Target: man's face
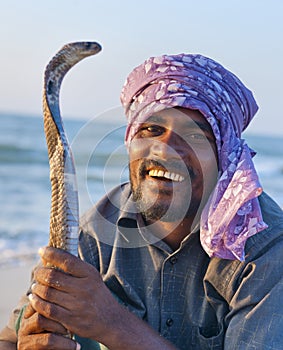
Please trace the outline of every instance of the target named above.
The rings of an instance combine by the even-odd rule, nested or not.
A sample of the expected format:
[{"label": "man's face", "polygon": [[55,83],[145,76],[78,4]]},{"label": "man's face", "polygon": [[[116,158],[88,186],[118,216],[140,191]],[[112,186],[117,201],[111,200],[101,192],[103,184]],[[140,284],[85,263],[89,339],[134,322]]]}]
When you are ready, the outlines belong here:
[{"label": "man's face", "polygon": [[141,124],[130,145],[129,153],[130,167],[130,178],[134,200],[147,222],[159,220],[173,222],[188,218],[193,218],[203,207],[217,180],[217,155],[214,136],[210,126],[200,112],[182,108],[172,108],[158,112],[150,117],[146,122]]}]

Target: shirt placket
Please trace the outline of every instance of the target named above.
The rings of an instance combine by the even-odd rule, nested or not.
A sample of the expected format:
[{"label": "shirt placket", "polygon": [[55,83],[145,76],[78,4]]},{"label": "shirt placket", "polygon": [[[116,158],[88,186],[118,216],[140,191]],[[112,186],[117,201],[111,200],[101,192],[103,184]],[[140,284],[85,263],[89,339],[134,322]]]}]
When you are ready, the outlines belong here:
[{"label": "shirt placket", "polygon": [[178,252],[170,255],[164,260],[161,273],[161,284],[160,307],[160,334],[166,338],[171,338],[171,334],[175,334],[176,333],[174,329],[178,327],[177,322],[179,317],[176,313],[176,303],[179,303],[181,297],[180,294],[180,289],[179,282],[180,276],[176,273],[176,269],[178,265]]}]

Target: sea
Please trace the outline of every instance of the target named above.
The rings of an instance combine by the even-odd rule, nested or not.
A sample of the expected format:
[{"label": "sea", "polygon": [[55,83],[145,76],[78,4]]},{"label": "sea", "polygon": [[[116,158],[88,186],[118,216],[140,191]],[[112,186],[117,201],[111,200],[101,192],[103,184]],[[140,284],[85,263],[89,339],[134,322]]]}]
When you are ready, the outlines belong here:
[{"label": "sea", "polygon": [[[38,260],[37,252],[39,247],[47,245],[48,241],[50,204],[51,200],[51,191],[49,177],[49,165],[42,117],[0,113],[0,268],[24,265]],[[120,120],[118,122],[104,118],[93,118],[89,120],[66,118],[63,123],[72,148],[77,172],[80,209],[81,214],[91,207],[99,198],[116,185],[128,180],[128,173],[127,154],[123,140],[125,128],[125,123]],[[283,136],[267,136],[248,134],[244,135],[250,147],[257,152],[254,161],[264,190],[276,200],[283,209]]]}]

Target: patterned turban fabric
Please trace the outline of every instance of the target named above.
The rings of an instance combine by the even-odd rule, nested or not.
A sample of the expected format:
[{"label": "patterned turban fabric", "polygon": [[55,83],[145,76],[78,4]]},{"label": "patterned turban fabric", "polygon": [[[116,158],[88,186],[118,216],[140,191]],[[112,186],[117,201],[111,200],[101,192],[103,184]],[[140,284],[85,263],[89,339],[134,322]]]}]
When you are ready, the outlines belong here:
[{"label": "patterned turban fabric", "polygon": [[241,133],[249,124],[258,109],[257,105],[252,94],[235,75],[213,60],[202,55],[186,54],[166,55],[158,57],[151,57],[131,72],[126,81],[121,93],[121,100],[128,122],[125,137],[125,142],[128,147],[137,130],[138,126],[145,121],[154,113],[163,109],[175,107],[182,107],[200,111],[211,126],[215,136],[218,155],[219,174],[217,183],[201,213],[200,226],[200,240],[203,247],[209,256],[242,261],[246,258],[244,249],[247,238],[268,227],[263,221],[261,211],[257,197],[261,194],[262,190],[252,159],[255,154],[241,137]]}]

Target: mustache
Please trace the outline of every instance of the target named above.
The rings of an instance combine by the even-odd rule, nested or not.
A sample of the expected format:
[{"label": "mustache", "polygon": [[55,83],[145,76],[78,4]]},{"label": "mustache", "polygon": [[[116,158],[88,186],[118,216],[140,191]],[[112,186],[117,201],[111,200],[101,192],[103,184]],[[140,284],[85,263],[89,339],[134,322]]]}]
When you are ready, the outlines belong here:
[{"label": "mustache", "polygon": [[153,167],[164,169],[165,171],[177,173],[184,174],[184,175],[189,174],[191,178],[195,176],[195,174],[193,170],[190,166],[186,166],[184,163],[179,160],[174,160],[161,162],[153,159],[141,159],[141,161],[139,169],[139,175],[141,176],[145,176],[147,172],[150,168],[155,168]]}]

